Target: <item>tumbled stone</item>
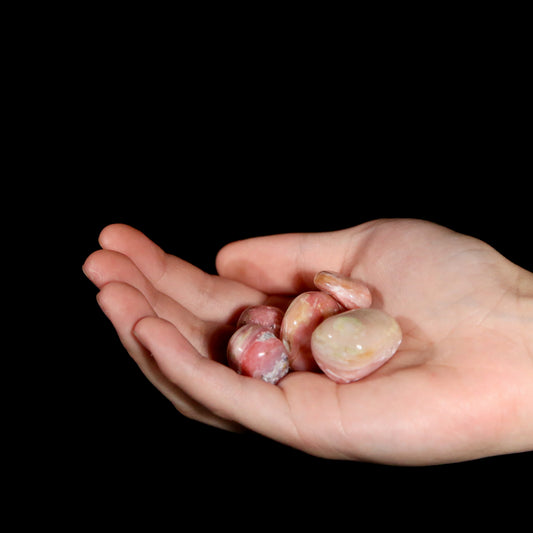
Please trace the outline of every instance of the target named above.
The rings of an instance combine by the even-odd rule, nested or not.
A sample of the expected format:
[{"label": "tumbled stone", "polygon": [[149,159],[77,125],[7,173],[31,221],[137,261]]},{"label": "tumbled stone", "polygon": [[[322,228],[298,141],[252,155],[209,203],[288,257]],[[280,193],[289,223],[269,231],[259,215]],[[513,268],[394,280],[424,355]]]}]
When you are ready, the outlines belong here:
[{"label": "tumbled stone", "polygon": [[281,338],[287,350],[292,370],[305,371],[318,370],[318,366],[313,357],[311,350],[311,335],[313,331],[324,319],[345,310],[333,297],[323,292],[317,291],[310,291],[301,294],[293,300],[284,315],[281,326]]},{"label": "tumbled stone", "polygon": [[400,327],[395,319],[383,311],[376,309],[358,309],[346,311],[326,319],[313,331],[311,338],[311,347],[313,355],[320,369],[331,379],[339,383],[347,383],[359,380],[376,370],[390,359],[398,349],[402,339],[402,333]]},{"label": "tumbled stone", "polygon": [[366,284],[361,281],[336,273],[327,271],[321,271],[316,274],[314,278],[314,283],[317,289],[321,290],[331,295],[347,309],[368,308],[372,305],[372,296],[370,290]]},{"label": "tumbled stone", "polygon": [[289,372],[289,357],[283,344],[270,329],[257,324],[249,323],[239,328],[232,336],[228,344],[227,357],[229,366],[240,374],[260,379],[275,384]]},{"label": "tumbled stone", "polygon": [[258,305],[254,306],[250,306],[243,311],[240,316],[237,323],[237,328],[239,328],[246,324],[251,323],[258,324],[271,330],[276,336],[280,336],[281,323],[284,314],[282,310],[274,306],[262,305]]}]

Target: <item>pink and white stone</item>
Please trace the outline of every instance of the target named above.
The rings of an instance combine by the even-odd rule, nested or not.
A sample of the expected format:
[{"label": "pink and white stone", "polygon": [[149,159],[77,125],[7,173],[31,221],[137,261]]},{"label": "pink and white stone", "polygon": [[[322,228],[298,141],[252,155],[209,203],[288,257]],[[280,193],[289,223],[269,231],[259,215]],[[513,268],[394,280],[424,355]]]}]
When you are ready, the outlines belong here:
[{"label": "pink and white stone", "polygon": [[310,291],[301,294],[293,300],[284,315],[281,326],[281,338],[288,353],[291,369],[299,371],[310,371],[319,370],[311,351],[311,336],[316,327],[326,318],[345,310],[332,296],[320,291]]},{"label": "pink and white stone", "polygon": [[249,323],[239,328],[232,336],[228,344],[227,357],[229,366],[240,374],[264,380],[269,383],[275,384],[289,372],[289,357],[283,344],[270,329],[257,324]]},{"label": "pink and white stone", "polygon": [[329,294],[342,304],[346,309],[369,308],[372,303],[372,296],[370,290],[366,284],[361,281],[336,273],[327,271],[321,271],[316,274],[314,278],[314,283],[316,288]]},{"label": "pink and white stone", "polygon": [[274,306],[262,305],[258,305],[254,306],[250,306],[243,311],[240,316],[237,323],[237,328],[239,328],[246,324],[251,323],[260,325],[269,329],[277,336],[280,336],[281,323],[284,314],[282,310]]},{"label": "pink and white stone", "polygon": [[312,332],[311,343],[312,353],[320,369],[332,380],[339,383],[347,383],[359,380],[376,370],[388,361],[398,349],[402,339],[402,333],[400,327],[395,319],[383,311],[376,309],[357,309],[346,311],[326,319]]}]

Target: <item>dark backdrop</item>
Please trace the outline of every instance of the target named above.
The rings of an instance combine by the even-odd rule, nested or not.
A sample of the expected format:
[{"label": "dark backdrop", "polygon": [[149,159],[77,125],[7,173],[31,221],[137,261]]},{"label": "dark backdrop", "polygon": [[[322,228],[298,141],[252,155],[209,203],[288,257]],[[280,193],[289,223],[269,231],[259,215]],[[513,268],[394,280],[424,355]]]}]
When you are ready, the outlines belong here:
[{"label": "dark backdrop", "polygon": [[322,460],[282,446],[258,435],[232,435],[183,418],[147,381],[127,355],[95,301],[96,289],[84,278],[80,268],[86,256],[96,249],[98,232],[110,222],[131,223],[169,251],[213,273],[215,253],[225,242],[270,233],[340,229],[380,217],[415,217],[430,220],[487,241],[513,261],[532,271],[531,236],[531,155],[521,128],[531,119],[521,72],[502,60],[495,66],[488,58],[456,64],[420,55],[407,62],[391,56],[389,61],[356,68],[323,56],[318,65],[309,59],[277,67],[265,52],[228,58],[217,55],[216,49],[194,62],[181,53],[173,62],[135,51],[118,55],[88,48],[78,50],[60,95],[62,113],[55,145],[42,156],[45,167],[53,171],[44,188],[55,201],[47,217],[60,239],[48,244],[67,252],[63,270],[72,281],[65,327],[70,339],[61,344],[64,378],[56,391],[60,456],[68,458],[66,485],[96,483],[97,490],[148,492],[168,481],[171,495],[180,488],[203,499],[229,505],[235,496],[226,494],[232,484],[253,491],[267,478],[275,481],[288,502],[294,492],[314,495],[336,490],[346,480],[396,495],[409,480],[424,486],[457,481],[466,495],[498,473],[501,484],[513,483],[531,457],[528,453],[457,464],[414,469]]}]

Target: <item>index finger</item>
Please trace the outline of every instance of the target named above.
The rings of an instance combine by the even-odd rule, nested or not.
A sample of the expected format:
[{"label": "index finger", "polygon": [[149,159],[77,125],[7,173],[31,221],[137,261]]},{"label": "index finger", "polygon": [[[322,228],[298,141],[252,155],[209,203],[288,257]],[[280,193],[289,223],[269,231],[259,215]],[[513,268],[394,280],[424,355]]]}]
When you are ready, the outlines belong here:
[{"label": "index finger", "polygon": [[166,253],[157,245],[141,232],[125,224],[115,224],[105,227],[100,236],[100,244],[105,249],[119,252],[127,256],[153,285],[159,291],[167,295],[201,319],[207,321],[225,321],[239,312],[243,307],[263,303],[266,297],[264,293],[235,281],[211,275],[184,260]]}]

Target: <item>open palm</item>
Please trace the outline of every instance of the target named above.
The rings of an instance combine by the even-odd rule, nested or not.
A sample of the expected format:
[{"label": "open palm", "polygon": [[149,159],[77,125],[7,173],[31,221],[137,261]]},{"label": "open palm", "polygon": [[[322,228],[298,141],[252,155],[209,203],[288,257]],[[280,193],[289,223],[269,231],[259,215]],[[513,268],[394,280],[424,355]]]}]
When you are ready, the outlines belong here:
[{"label": "open palm", "polygon": [[[99,237],[103,248],[90,256],[83,269],[100,290],[97,300],[114,325],[123,344],[152,383],[186,416],[227,429],[249,428],[277,440],[319,456],[406,464],[432,464],[529,449],[533,441],[533,340],[522,320],[533,316],[531,300],[524,304],[519,293],[532,290],[531,274],[510,263],[487,244],[427,222],[411,220],[380,220],[337,232],[269,236],[232,243],[221,250],[217,257],[218,276],[208,275],[187,262],[167,254],[141,233],[125,225],[108,226]],[[372,288],[374,306],[385,310],[399,321],[405,337],[398,352],[384,367],[357,383],[338,385],[320,373],[292,372],[276,386],[238,375],[223,364],[225,346],[239,312],[246,306],[265,302],[282,303],[281,295],[293,295],[313,288],[313,275],[320,270],[333,270],[362,280]]]}]

